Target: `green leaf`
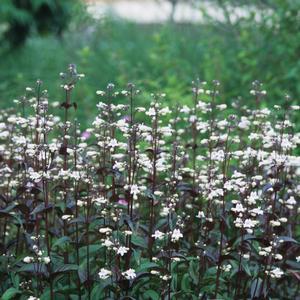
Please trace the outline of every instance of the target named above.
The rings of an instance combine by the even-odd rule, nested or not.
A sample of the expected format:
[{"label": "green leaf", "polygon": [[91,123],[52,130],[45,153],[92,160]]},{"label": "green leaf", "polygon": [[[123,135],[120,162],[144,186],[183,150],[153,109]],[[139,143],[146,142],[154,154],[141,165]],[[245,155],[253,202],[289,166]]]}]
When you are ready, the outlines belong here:
[{"label": "green leaf", "polygon": [[199,278],[197,274],[198,272],[198,268],[199,262],[191,260],[189,263],[189,267],[188,272],[189,270],[189,275],[190,275],[192,279],[194,284],[197,285],[198,283]]},{"label": "green leaf", "polygon": [[61,247],[65,245],[65,244],[70,242],[70,237],[64,236],[56,240],[52,246],[52,249],[56,247]]},{"label": "green leaf", "polygon": [[10,275],[11,280],[15,288],[18,288],[19,286],[20,280],[20,276],[17,274],[13,272],[11,272]]},{"label": "green leaf", "polygon": [[[90,244],[89,247],[89,253],[90,257],[94,256],[96,254],[100,254],[98,253],[101,248],[103,248],[103,246],[99,244]],[[81,247],[80,247],[79,251],[79,255],[82,259],[83,258],[86,256],[87,252],[87,247],[85,246]]]},{"label": "green leaf", "polygon": [[81,283],[85,283],[87,280],[87,273],[86,266],[84,265],[80,265],[78,269],[78,275]]},{"label": "green leaf", "polygon": [[97,300],[101,298],[103,296],[102,293],[105,287],[111,283],[109,278],[106,283],[106,284],[102,285],[104,284],[97,284],[93,289],[91,293],[91,300]]},{"label": "green leaf", "polygon": [[53,207],[53,205],[52,204],[48,204],[46,207],[44,203],[42,203],[37,206],[35,208],[31,213],[31,215],[39,213],[44,213],[42,212],[50,211]]},{"label": "green leaf", "polygon": [[46,300],[51,299],[51,295],[50,290],[48,287],[46,290],[45,289],[43,293],[40,297],[40,300]]},{"label": "green leaf", "polygon": [[279,235],[278,240],[283,240],[285,242],[289,242],[299,244],[299,242],[292,238],[287,236],[280,236]]},{"label": "green leaf", "polygon": [[141,272],[146,270],[150,268],[154,268],[157,267],[155,268],[159,267],[156,263],[148,261],[144,262],[143,261],[137,269],[137,272]]},{"label": "green leaf", "polygon": [[21,267],[17,272],[22,272],[37,273],[43,275],[47,277],[49,276],[49,274],[48,272],[45,264],[37,263],[29,263],[31,264],[26,264]]},{"label": "green leaf", "polygon": [[183,275],[181,282],[181,287],[182,291],[186,292],[190,292],[191,291],[190,282],[190,275],[187,273]]},{"label": "green leaf", "polygon": [[22,292],[17,289],[13,287],[10,288],[4,292],[3,296],[2,294],[1,300],[7,300],[12,299],[18,294],[22,294],[20,293]]},{"label": "green leaf", "polygon": [[148,299],[151,300],[149,299],[154,300],[159,300],[160,298],[159,294],[156,291],[152,290],[147,290],[144,294],[144,296],[143,294],[144,298],[148,300]]},{"label": "green leaf", "polygon": [[147,243],[145,239],[135,234],[133,234],[131,238],[132,243],[137,246],[144,248],[147,248]]},{"label": "green leaf", "polygon": [[78,265],[74,264],[65,264],[58,266],[54,268],[53,273],[57,274],[60,273],[65,273],[75,271],[79,270],[78,269]]},{"label": "green leaf", "polygon": [[262,280],[261,278],[256,278],[258,279],[253,280],[251,286],[251,299],[256,298],[260,296],[260,292],[261,288]]},{"label": "green leaf", "polygon": [[178,275],[176,274],[172,274],[171,285],[171,289],[174,291],[178,290],[177,289]]},{"label": "green leaf", "polygon": [[242,262],[242,266],[246,274],[250,277],[251,277],[252,273],[251,275],[251,271],[249,267],[249,263],[247,262]]},{"label": "green leaf", "polygon": [[289,267],[291,267],[295,269],[300,269],[300,262],[289,260],[287,260],[286,263]]}]

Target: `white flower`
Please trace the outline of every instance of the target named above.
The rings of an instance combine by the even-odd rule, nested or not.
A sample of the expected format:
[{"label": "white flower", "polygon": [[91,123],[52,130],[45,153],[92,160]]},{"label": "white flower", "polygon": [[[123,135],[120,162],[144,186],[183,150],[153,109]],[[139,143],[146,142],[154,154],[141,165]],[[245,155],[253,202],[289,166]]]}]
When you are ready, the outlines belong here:
[{"label": "white flower", "polygon": [[12,138],[14,142],[18,145],[25,146],[27,142],[26,138],[23,136],[16,136]]},{"label": "white flower", "polygon": [[283,217],[279,219],[280,222],[285,223],[289,220],[285,217]]},{"label": "white flower", "polygon": [[125,119],[121,119],[116,122],[116,127],[120,129],[122,132],[126,132],[128,129],[128,124]]},{"label": "white flower", "polygon": [[291,108],[293,110],[299,110],[300,108],[300,106],[298,105],[292,105]]},{"label": "white flower", "polygon": [[22,260],[26,263],[30,263],[34,261],[34,258],[32,257],[26,256],[28,257],[26,257]]},{"label": "white flower", "polygon": [[60,218],[62,218],[62,220],[67,220],[67,221],[73,218],[73,215],[64,215]]},{"label": "white flower", "polygon": [[[169,108],[170,107],[163,107],[165,108],[161,108],[159,112],[160,114],[164,116],[165,115],[172,112],[171,111]],[[165,97],[165,94],[160,95],[163,97]]]},{"label": "white flower", "polygon": [[172,276],[168,275],[164,275],[159,277],[164,281],[166,281],[170,280],[170,277]]},{"label": "white flower", "polygon": [[290,205],[295,205],[296,203],[296,201],[294,197],[292,196],[285,202]]},{"label": "white flower", "polygon": [[129,248],[122,246],[120,246],[117,250],[117,254],[120,254],[122,256],[128,252]]},{"label": "white flower", "polygon": [[230,264],[226,264],[228,265],[225,265],[221,267],[224,272],[230,272],[231,268],[232,270],[232,265]]},{"label": "white flower", "polygon": [[281,225],[280,221],[272,220],[271,219],[270,223],[272,227],[277,227]]},{"label": "white flower", "polygon": [[137,199],[137,195],[141,192],[140,191],[137,185],[135,184],[131,186],[130,189],[130,194],[132,194],[134,199],[136,200]]},{"label": "white flower", "polygon": [[156,114],[156,112],[154,108],[152,106],[145,114],[149,116],[155,116]]},{"label": "white flower", "polygon": [[251,215],[255,216],[258,215],[263,215],[263,210],[259,207],[257,208],[255,208],[249,211]]},{"label": "white flower", "polygon": [[246,228],[251,228],[255,227],[256,223],[256,221],[250,219],[246,219],[244,222],[243,227]]},{"label": "white flower", "polygon": [[259,200],[259,197],[257,193],[255,192],[251,192],[250,196],[245,200],[249,205],[253,205],[256,204],[256,201]]},{"label": "white flower", "polygon": [[154,233],[153,235],[152,233],[152,237],[156,238],[154,239],[159,239],[159,240],[163,239],[164,235],[164,233],[158,230],[157,229]]},{"label": "white flower", "polygon": [[243,129],[247,129],[249,128],[251,124],[250,122],[246,117],[242,116],[241,119],[240,123],[238,125],[239,128]]},{"label": "white flower", "polygon": [[237,203],[235,207],[233,208],[231,208],[231,210],[238,213],[238,212],[242,212],[241,213],[245,211],[245,209],[241,203]]},{"label": "white flower", "polygon": [[82,207],[86,205],[87,203],[81,200],[77,200],[77,205],[78,207]]},{"label": "white flower", "polygon": [[267,275],[268,274],[273,278],[281,278],[284,273],[281,269],[277,267],[277,268],[274,269],[270,271],[266,271]]},{"label": "white flower", "polygon": [[105,123],[105,121],[99,117],[97,116],[95,120],[96,121],[93,121],[92,125],[96,127],[97,128],[98,128]]},{"label": "white flower", "polygon": [[104,246],[108,248],[110,248],[113,244],[113,242],[108,239],[105,239],[105,241],[103,243]]},{"label": "white flower", "polygon": [[219,110],[223,110],[227,108],[227,105],[225,104],[220,104],[216,106]]},{"label": "white flower", "polygon": [[296,259],[297,262],[300,262],[300,256],[297,256]]},{"label": "white flower", "polygon": [[166,207],[163,207],[161,212],[160,213],[161,216],[167,216],[169,214],[170,210],[170,208],[165,206]]},{"label": "white flower", "polygon": [[190,111],[190,108],[188,106],[184,105],[181,109],[180,112],[187,113],[191,112]]},{"label": "white flower", "polygon": [[104,204],[105,204],[109,201],[104,197],[100,196],[100,197],[93,199],[92,202],[99,206],[99,205]]},{"label": "white flower", "polygon": [[240,219],[239,217],[235,219],[234,222],[235,226],[239,228],[241,228],[243,226],[243,222],[241,218]]},{"label": "white flower", "polygon": [[32,171],[31,173],[30,171],[30,179],[37,183],[41,180],[42,176],[40,173]]},{"label": "white flower", "polygon": [[45,264],[49,264],[51,261],[50,257],[48,256],[47,256],[43,258],[43,260]]},{"label": "white flower", "polygon": [[264,256],[268,256],[269,254],[272,250],[272,246],[267,246],[269,247],[260,248],[259,253],[259,255]]},{"label": "white flower", "polygon": [[98,274],[101,280],[102,279],[106,279],[112,275],[112,272],[109,270],[102,268],[101,268],[99,273]]},{"label": "white flower", "polygon": [[179,229],[175,229],[172,234],[171,238],[172,242],[178,241],[179,239],[183,237],[183,236]]},{"label": "white flower", "polygon": [[99,231],[101,233],[108,234],[112,232],[112,229],[108,227],[104,227],[106,228],[100,228]]},{"label": "white flower", "polygon": [[200,219],[203,218],[205,218],[205,215],[203,211],[199,211],[196,217]]},{"label": "white flower", "polygon": [[115,139],[111,139],[109,143],[108,142],[108,147],[110,147],[114,149],[114,148],[118,146],[118,141]]},{"label": "white flower", "polygon": [[136,278],[136,274],[134,269],[128,269],[127,271],[123,272],[122,273],[122,274],[125,278],[129,280],[132,279]]},{"label": "white flower", "polygon": [[105,94],[105,92],[100,90],[97,90],[96,93],[97,95],[104,96]]}]

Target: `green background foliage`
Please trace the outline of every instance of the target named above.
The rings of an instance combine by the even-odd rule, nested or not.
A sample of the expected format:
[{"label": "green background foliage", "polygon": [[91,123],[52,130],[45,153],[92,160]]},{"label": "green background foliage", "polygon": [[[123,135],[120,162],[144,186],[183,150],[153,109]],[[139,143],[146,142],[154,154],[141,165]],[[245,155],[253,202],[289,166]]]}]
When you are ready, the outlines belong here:
[{"label": "green background foliage", "polygon": [[13,47],[18,47],[22,46],[33,31],[43,35],[51,32],[60,37],[67,25],[71,16],[71,7],[79,1],[75,0],[65,0],[61,1],[57,0],[1,0],[0,13],[1,19],[5,22],[4,37],[4,42],[8,42],[9,45]]},{"label": "green background foliage", "polygon": [[[198,77],[203,80],[219,79],[222,85],[222,101],[229,103],[241,96],[241,101],[251,106],[249,92],[253,80],[263,81],[268,94],[267,101],[274,104],[283,102],[285,92],[290,93],[295,104],[299,98],[300,88],[298,80],[300,68],[300,26],[299,17],[300,1],[253,1],[252,13],[234,22],[230,16],[230,10],[234,7],[246,9],[245,1],[212,1],[228,14],[223,23],[206,16],[202,24],[167,23],[163,24],[137,24],[111,18],[106,18],[96,22],[89,17],[82,6],[74,1],[25,0],[36,10],[46,6],[53,10],[52,18],[46,19],[44,23],[40,24],[41,17],[33,14],[25,13],[19,9],[11,10],[13,1],[4,1],[1,7],[2,16],[6,16],[1,24],[3,41],[11,23],[14,18],[31,24],[35,20],[31,33],[24,46],[9,51],[3,45],[0,49],[2,58],[0,62],[0,107],[9,107],[13,98],[22,95],[24,87],[32,85],[37,78],[42,79],[49,90],[50,98],[54,101],[60,101],[63,93],[59,87],[59,72],[70,63],[76,63],[79,71],[87,75],[86,79],[82,80],[80,91],[75,92],[76,102],[85,110],[79,110],[79,117],[83,122],[90,117],[97,99],[95,90],[104,89],[108,82],[113,82],[123,87],[129,82],[133,82],[142,89],[167,92],[167,100],[172,104],[178,102],[182,103],[191,101],[189,94],[191,81]],[[45,27],[48,31],[60,32],[61,38],[56,35],[36,35]],[[64,18],[64,14],[72,16],[69,23]]]}]

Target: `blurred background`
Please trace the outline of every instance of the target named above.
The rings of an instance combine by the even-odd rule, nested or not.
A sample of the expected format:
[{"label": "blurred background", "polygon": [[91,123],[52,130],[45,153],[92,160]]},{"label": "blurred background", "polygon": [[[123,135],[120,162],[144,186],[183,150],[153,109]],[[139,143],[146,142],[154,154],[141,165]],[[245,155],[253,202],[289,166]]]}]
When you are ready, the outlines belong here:
[{"label": "blurred background", "polygon": [[[299,104],[300,88],[299,80],[300,66],[300,0],[107,0],[0,0],[0,108],[12,106],[12,100],[24,94],[24,87],[33,86],[36,79],[42,79],[52,101],[61,101],[64,93],[59,87],[60,83],[59,74],[70,63],[76,63],[79,72],[86,75],[77,88],[74,96],[79,107],[78,114],[83,123],[92,119],[95,105],[98,101],[94,91],[104,89],[109,82],[113,82],[121,89],[126,87],[127,82],[133,82],[140,88],[149,92],[166,92],[169,104],[191,102],[191,81],[197,78],[208,81],[218,79],[221,83],[222,101],[229,103],[239,97],[242,101],[251,105],[253,100],[249,94],[252,81],[257,80],[264,82],[268,95],[265,101],[269,104],[278,104],[283,102],[285,92],[289,92],[294,102]],[[138,101],[149,101],[148,94]]]}]

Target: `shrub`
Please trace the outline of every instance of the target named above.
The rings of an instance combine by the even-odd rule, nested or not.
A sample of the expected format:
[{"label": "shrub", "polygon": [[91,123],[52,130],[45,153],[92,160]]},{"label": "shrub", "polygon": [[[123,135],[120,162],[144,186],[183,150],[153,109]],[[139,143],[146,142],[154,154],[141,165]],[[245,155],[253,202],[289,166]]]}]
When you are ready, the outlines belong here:
[{"label": "shrub", "polygon": [[[256,108],[251,110],[236,102],[229,106],[219,103],[219,82],[215,81],[210,85],[196,80],[192,88],[193,106],[180,105],[170,108],[164,105],[166,94],[152,94],[152,102],[148,108],[137,105],[142,96],[133,84],[128,84],[126,90],[116,91],[113,84],[108,84],[106,91],[96,91],[101,100],[97,106],[98,112],[90,128],[81,129],[74,117],[77,106],[73,99],[73,91],[82,75],[78,74],[74,65],[70,65],[67,72],[61,75],[65,100],[61,103],[62,117],[57,117],[51,113],[58,103],[49,103],[47,91],[42,89],[42,81],[37,81],[35,88],[26,88],[26,94],[18,100],[19,112],[3,111],[0,124],[0,168],[1,274],[2,299],[119,299],[270,299],[274,297],[282,299],[295,299],[299,292],[300,263],[299,236],[299,153],[300,133],[295,131],[293,122],[294,114],[300,107],[291,105],[290,98],[286,95],[284,105],[260,109],[260,104],[266,93],[259,82],[254,82],[251,92]],[[126,104],[114,104],[119,97]]]},{"label": "shrub", "polygon": [[58,36],[61,36],[63,31],[67,26],[71,16],[71,9],[76,4],[80,3],[75,0],[71,1],[67,0],[62,1],[34,0],[2,0],[0,10],[0,14],[2,21],[0,24],[4,21],[7,28],[3,37],[4,38],[2,42],[9,42],[10,46],[14,47],[18,47],[23,45],[30,34],[34,30],[40,34],[52,32]]}]

